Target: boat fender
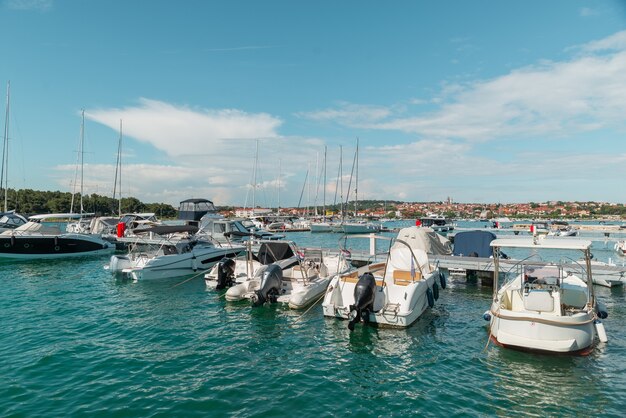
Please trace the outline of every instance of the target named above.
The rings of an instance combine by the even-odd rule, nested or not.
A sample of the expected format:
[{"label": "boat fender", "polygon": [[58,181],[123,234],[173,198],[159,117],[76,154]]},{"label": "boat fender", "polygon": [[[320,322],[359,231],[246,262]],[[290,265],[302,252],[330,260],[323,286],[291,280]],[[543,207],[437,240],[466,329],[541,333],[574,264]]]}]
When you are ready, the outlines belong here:
[{"label": "boat fender", "polygon": [[608,317],[608,313],[605,306],[599,302],[596,302],[596,311],[597,317],[601,319],[605,319]]},{"label": "boat fender", "polygon": [[433,295],[435,300],[438,300],[439,296],[439,287],[436,281],[435,281],[432,288],[433,290]]},{"label": "boat fender", "polygon": [[441,286],[442,289],[446,289],[446,284],[447,286],[445,274],[444,273],[440,271],[439,273],[439,277]]},{"label": "boat fender", "polygon": [[194,254],[191,259],[192,263],[192,269],[195,273],[197,271],[197,267],[196,258],[195,254]]},{"label": "boat fender", "polygon": [[490,321],[491,319],[491,315],[489,311],[485,311],[483,315],[483,319],[486,321]]},{"label": "boat fender", "polygon": [[604,343],[608,342],[608,338],[603,324],[601,320],[595,320],[594,323],[595,328],[600,342]]},{"label": "boat fender", "polygon": [[11,246],[14,246],[15,244],[15,236],[13,235],[11,235]]},{"label": "boat fender", "polygon": [[54,238],[54,243],[55,247],[58,246],[58,238],[56,235]]},{"label": "boat fender", "polygon": [[431,288],[427,288],[426,293],[428,304],[430,308],[433,308],[434,306],[434,297],[433,292]]}]

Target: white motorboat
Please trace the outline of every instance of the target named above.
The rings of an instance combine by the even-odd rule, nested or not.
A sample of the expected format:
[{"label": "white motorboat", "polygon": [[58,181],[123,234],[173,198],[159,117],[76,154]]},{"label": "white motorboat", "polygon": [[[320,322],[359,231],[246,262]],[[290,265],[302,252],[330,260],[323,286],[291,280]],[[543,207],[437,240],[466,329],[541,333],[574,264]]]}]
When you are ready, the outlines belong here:
[{"label": "white motorboat", "polygon": [[256,250],[250,243],[246,255],[233,260],[224,260],[205,275],[205,280],[209,288],[222,288],[230,286],[224,295],[227,301],[251,300],[254,306],[260,306],[267,302],[276,302],[286,304],[293,309],[302,309],[319,300],[334,275],[349,269],[349,263],[340,255],[333,255],[320,249],[299,248],[291,241],[262,241]]},{"label": "white motorboat", "polygon": [[432,307],[439,294],[439,287],[445,288],[445,277],[439,273],[437,266],[430,264],[427,254],[413,238],[418,227],[403,228],[397,238],[363,235],[362,238],[389,241],[390,245],[384,262],[375,262],[348,273],[339,274],[333,278],[328,288],[322,305],[325,316],[349,320],[348,327],[352,330],[357,322],[362,322],[395,327],[407,327],[414,323],[428,307]]},{"label": "white motorboat", "polygon": [[132,238],[123,238],[127,240],[132,239],[128,253],[123,255],[113,255],[107,268],[112,274],[137,281],[138,280],[167,279],[196,274],[203,274],[211,268],[224,257],[234,257],[246,249],[242,246],[225,245],[212,241],[205,236],[191,234],[197,231],[197,227],[189,225],[180,225],[176,226],[158,226],[144,229],[139,234]]},{"label": "white motorboat", "polygon": [[622,256],[626,256],[626,240],[620,240],[615,244],[614,248],[617,253]]},{"label": "white motorboat", "polygon": [[[490,338],[499,345],[518,349],[559,353],[575,353],[588,354],[593,346],[596,334],[602,342],[607,342],[606,333],[600,319],[606,318],[607,312],[596,300],[593,290],[591,273],[590,252],[591,242],[586,240],[547,239],[536,236],[532,238],[512,239],[497,239],[491,242],[491,246],[494,250],[494,294],[491,309],[484,314],[484,319],[490,321]],[[514,276],[499,287],[499,274],[501,266],[500,253],[501,248],[524,248],[534,250],[546,249],[582,251],[586,264],[580,268],[584,272],[579,276],[565,269],[563,265],[534,262],[517,262],[510,270]]]},{"label": "white motorboat", "polygon": [[370,222],[359,221],[355,222],[343,222],[342,227],[344,234],[356,234],[375,233],[380,232],[381,228],[381,224],[377,224]]},{"label": "white motorboat", "polygon": [[437,214],[428,213],[426,217],[421,217],[419,220],[418,226],[428,227],[439,233],[445,233],[449,232],[453,230],[455,226],[453,222],[448,219],[443,215]]},{"label": "white motorboat", "polygon": [[25,259],[39,259],[62,258],[101,254],[114,251],[114,245],[104,240],[99,236],[90,234],[68,233],[62,231],[60,226],[70,219],[76,219],[81,216],[77,214],[47,214],[31,216],[28,222],[14,229],[3,232],[0,236],[0,257],[4,258]]},{"label": "white motorboat", "polygon": [[623,277],[623,273],[618,271],[609,272],[605,272],[605,268],[618,267],[616,263],[609,257],[608,262],[603,262],[592,258],[591,262],[592,270],[592,278],[594,284],[606,287],[612,287],[623,286],[626,279]]},{"label": "white motorboat", "polygon": [[333,232],[332,224],[329,222],[312,222],[314,223],[310,223],[310,232],[313,233],[328,233]]}]

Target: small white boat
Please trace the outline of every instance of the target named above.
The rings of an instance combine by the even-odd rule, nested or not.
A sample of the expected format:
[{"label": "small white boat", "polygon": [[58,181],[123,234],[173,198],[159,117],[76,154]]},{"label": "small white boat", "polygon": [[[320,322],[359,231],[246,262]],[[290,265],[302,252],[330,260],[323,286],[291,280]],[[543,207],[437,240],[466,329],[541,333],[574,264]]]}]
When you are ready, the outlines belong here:
[{"label": "small white boat", "polygon": [[[545,239],[541,237],[518,239],[497,239],[491,242],[491,246],[494,250],[494,295],[491,307],[484,315],[484,319],[490,321],[490,338],[499,345],[518,349],[558,353],[573,353],[588,354],[593,346],[596,334],[602,343],[607,341],[605,329],[600,319],[607,317],[606,310],[597,301],[593,291],[590,258],[591,241],[581,240]],[[501,261],[499,255],[501,248],[511,248],[571,250],[578,250],[582,252],[585,260],[584,273],[580,277],[565,269],[563,265],[542,263],[533,264],[519,262],[510,268],[515,274],[499,288],[498,283]]]},{"label": "small white boat", "polygon": [[332,224],[328,222],[315,222],[310,224],[310,232],[313,233],[328,233],[333,232]]},{"label": "small white boat", "polygon": [[112,255],[107,268],[112,274],[134,280],[149,280],[174,278],[199,273],[203,274],[225,257],[233,257],[245,250],[244,246],[226,245],[211,241],[207,237],[188,234],[197,231],[197,227],[188,225],[180,226],[159,226],[145,229],[137,236],[132,239],[129,252],[123,255]]},{"label": "small white boat", "polygon": [[602,273],[598,273],[599,268],[606,267],[617,267],[616,263],[609,257],[608,262],[604,262],[593,259],[591,261],[592,273],[593,271],[592,278],[594,284],[606,287],[612,287],[623,286],[625,279],[620,272]]},{"label": "small white boat", "polygon": [[324,293],[332,276],[349,268],[347,261],[341,255],[332,255],[319,249],[299,249],[292,241],[264,241],[256,248],[249,247],[245,255],[236,259],[222,261],[204,276],[208,288],[228,288],[224,297],[228,301],[252,300],[253,306],[260,306],[267,302],[275,302],[287,304],[291,309],[301,309],[317,301]]},{"label": "small white boat", "polygon": [[435,232],[442,233],[446,233],[454,230],[455,225],[452,221],[439,214],[428,213],[427,216],[421,218],[415,223],[419,226],[426,227],[433,229]]},{"label": "small white boat", "polygon": [[404,239],[368,235],[360,236],[363,238],[389,241],[390,245],[384,262],[375,262],[348,273],[340,274],[333,278],[328,288],[322,305],[325,316],[349,320],[348,327],[352,330],[355,324],[361,321],[381,325],[396,327],[407,327],[414,323],[428,307],[432,307],[439,294],[439,286],[445,287],[445,278],[435,265],[430,264],[426,252],[410,239],[417,227],[403,228],[398,235]]},{"label": "small white boat", "polygon": [[617,253],[622,256],[626,256],[626,240],[620,240],[615,244],[614,248]]},{"label": "small white boat", "polygon": [[381,225],[370,222],[365,222],[362,221],[358,222],[345,222],[342,224],[343,234],[355,234],[376,233],[381,231]]}]

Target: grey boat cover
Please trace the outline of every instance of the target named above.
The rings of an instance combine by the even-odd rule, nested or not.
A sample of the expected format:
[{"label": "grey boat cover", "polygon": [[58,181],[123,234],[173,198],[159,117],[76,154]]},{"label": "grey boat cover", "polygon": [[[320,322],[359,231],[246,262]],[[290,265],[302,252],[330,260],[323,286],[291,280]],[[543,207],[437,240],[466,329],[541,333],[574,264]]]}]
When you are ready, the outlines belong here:
[{"label": "grey boat cover", "polygon": [[477,231],[466,231],[457,233],[454,238],[454,250],[453,255],[458,256],[471,256],[489,258],[492,254],[492,249],[489,244],[496,238],[496,235],[488,231],[475,230]]},{"label": "grey boat cover", "polygon": [[[437,233],[431,228],[413,226],[411,227],[401,229],[398,234],[397,239],[407,242],[411,248],[418,248],[424,250],[426,253],[436,255],[450,255],[452,252],[450,241],[445,237]],[[404,247],[401,243],[394,243],[393,248],[397,248]]]}]

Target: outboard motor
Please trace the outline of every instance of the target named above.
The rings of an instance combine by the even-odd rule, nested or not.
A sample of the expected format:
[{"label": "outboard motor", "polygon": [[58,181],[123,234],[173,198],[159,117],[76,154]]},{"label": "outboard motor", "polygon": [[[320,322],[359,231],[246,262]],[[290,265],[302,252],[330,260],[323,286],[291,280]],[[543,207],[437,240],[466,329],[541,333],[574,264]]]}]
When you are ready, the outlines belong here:
[{"label": "outboard motor", "polygon": [[349,316],[352,316],[354,311],[354,315],[348,324],[348,327],[351,331],[354,330],[354,324],[362,320],[368,323],[369,313],[373,311],[373,307],[375,299],[375,292],[376,284],[374,276],[370,273],[364,273],[359,279],[355,287],[354,294],[355,304],[349,306]]},{"label": "outboard motor", "polygon": [[282,287],[283,272],[279,265],[275,264],[270,264],[263,272],[259,290],[255,292],[252,298],[253,306],[262,306],[266,301],[270,301],[271,303],[275,303]]},{"label": "outboard motor", "polygon": [[230,258],[224,258],[218,263],[217,276],[217,284],[216,289],[219,290],[233,286],[234,282],[235,261]]}]

